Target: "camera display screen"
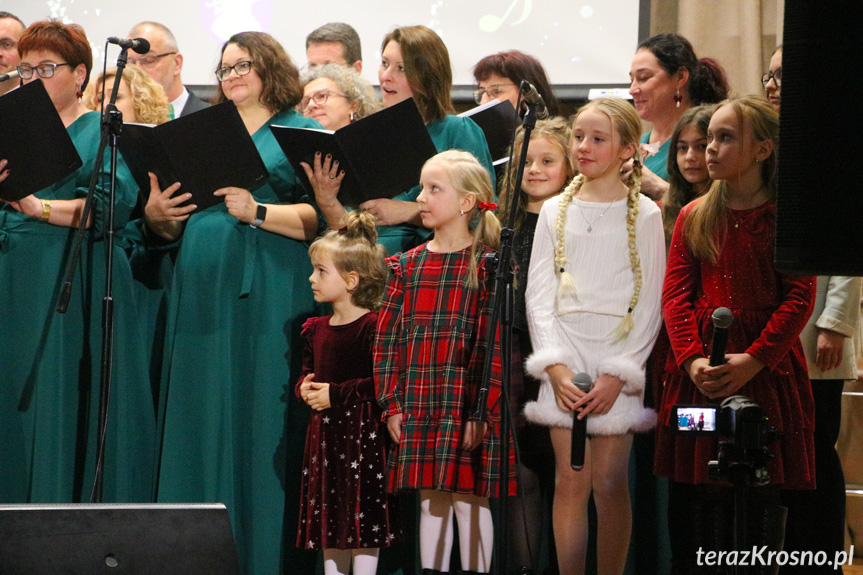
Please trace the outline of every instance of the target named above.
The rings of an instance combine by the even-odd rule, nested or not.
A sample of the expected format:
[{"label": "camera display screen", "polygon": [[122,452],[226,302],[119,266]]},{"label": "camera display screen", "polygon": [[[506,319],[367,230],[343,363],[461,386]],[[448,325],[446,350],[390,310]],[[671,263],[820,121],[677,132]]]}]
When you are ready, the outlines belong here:
[{"label": "camera display screen", "polygon": [[716,431],[716,422],[717,408],[712,406],[675,406],[673,414],[674,421],[672,422],[677,432],[684,433],[711,433]]}]

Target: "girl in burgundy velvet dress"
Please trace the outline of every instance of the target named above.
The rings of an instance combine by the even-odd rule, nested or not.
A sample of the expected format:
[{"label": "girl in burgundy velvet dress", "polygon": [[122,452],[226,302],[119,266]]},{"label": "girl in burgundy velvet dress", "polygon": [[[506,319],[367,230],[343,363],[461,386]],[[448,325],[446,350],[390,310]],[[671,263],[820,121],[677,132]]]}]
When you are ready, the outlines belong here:
[{"label": "girl in burgundy velvet dress", "polygon": [[[729,549],[734,490],[708,477],[708,462],[718,457],[718,435],[674,435],[670,424],[674,405],[717,403],[730,395],[745,395],[761,407],[780,436],[767,444],[770,456],[753,479],[758,487],[750,491],[750,511],[757,511],[759,524],[748,526],[748,533],[769,538],[781,523],[770,519],[778,510],[778,489],[810,489],[814,486],[813,399],[799,335],[811,312],[815,290],[814,278],[779,273],[773,266],[775,223],[777,114],[766,100],[750,96],[723,101],[709,120],[707,162],[710,177],[715,181],[706,195],[682,209],[672,238],[663,293],[663,310],[672,349],[667,361],[668,376],[664,390],[657,434],[655,472],[671,479],[670,498],[682,507],[680,517],[699,517],[698,528],[680,531],[672,542],[673,574],[696,571],[697,549]],[[729,307],[733,313],[724,365],[711,367],[708,360],[713,332],[711,313],[718,307]],[[763,539],[746,543],[771,546],[771,541]]]},{"label": "girl in burgundy velvet dress", "polygon": [[310,319],[303,326],[302,334],[307,340],[303,364],[303,375],[295,391],[315,411],[310,418],[305,448],[298,546],[311,550],[323,549],[326,575],[348,574],[352,562],[354,575],[372,575],[376,572],[379,548],[389,546],[398,533],[393,521],[395,514],[386,490],[385,444],[387,435],[375,397],[372,363],[372,348],[376,331],[377,315],[386,277],[382,247],[376,244],[377,236],[373,217],[363,212],[351,212],[346,217],[346,226],[339,231],[331,231],[313,243],[309,250],[314,270],[310,280],[316,302],[329,302],[334,310],[331,316]]}]

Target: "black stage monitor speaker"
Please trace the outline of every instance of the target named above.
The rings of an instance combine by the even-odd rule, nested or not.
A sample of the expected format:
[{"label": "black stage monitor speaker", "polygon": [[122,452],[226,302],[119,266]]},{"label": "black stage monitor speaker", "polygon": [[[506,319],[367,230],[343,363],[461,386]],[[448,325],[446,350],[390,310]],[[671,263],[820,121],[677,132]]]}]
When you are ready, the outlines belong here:
[{"label": "black stage monitor speaker", "polygon": [[65,504],[61,505],[0,505],[0,574],[9,575],[239,575],[238,562],[227,509],[221,504],[180,505],[98,504]]},{"label": "black stage monitor speaker", "polygon": [[782,67],[776,249],[776,267],[784,272],[820,275],[863,275],[863,105],[863,60],[860,52],[863,27],[863,5],[861,1],[786,0],[785,6]]}]

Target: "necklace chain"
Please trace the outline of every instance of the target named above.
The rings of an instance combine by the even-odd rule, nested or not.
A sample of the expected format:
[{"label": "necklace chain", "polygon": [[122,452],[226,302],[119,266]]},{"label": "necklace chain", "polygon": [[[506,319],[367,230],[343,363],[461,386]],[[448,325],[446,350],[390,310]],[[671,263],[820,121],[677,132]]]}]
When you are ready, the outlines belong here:
[{"label": "necklace chain", "polygon": [[[613,200],[593,221],[589,220],[582,210],[582,208],[578,202],[576,202],[576,206],[582,218],[588,225],[587,231],[588,233],[592,232],[593,227],[608,211],[613,204],[619,200]],[[577,194],[575,199],[580,199],[577,197],[581,194]]]}]

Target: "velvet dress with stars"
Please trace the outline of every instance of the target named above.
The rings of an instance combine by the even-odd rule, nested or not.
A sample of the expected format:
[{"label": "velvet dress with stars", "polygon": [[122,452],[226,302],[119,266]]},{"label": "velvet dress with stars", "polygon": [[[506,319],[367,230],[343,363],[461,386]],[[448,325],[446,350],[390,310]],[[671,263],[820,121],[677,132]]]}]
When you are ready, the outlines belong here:
[{"label": "velvet dress with stars", "polygon": [[330,383],[329,394],[332,407],[312,414],[309,421],[304,458],[300,517],[297,546],[311,550],[328,548],[351,549],[388,547],[398,535],[393,504],[386,490],[386,453],[387,430],[381,422],[381,410],[376,401],[372,364],[372,353],[378,314],[371,312],[348,324],[333,326],[329,324],[331,316],[310,319],[304,324],[302,334],[307,340],[304,357],[302,375],[295,389],[299,397],[300,384],[308,373],[314,373],[316,382]]}]

